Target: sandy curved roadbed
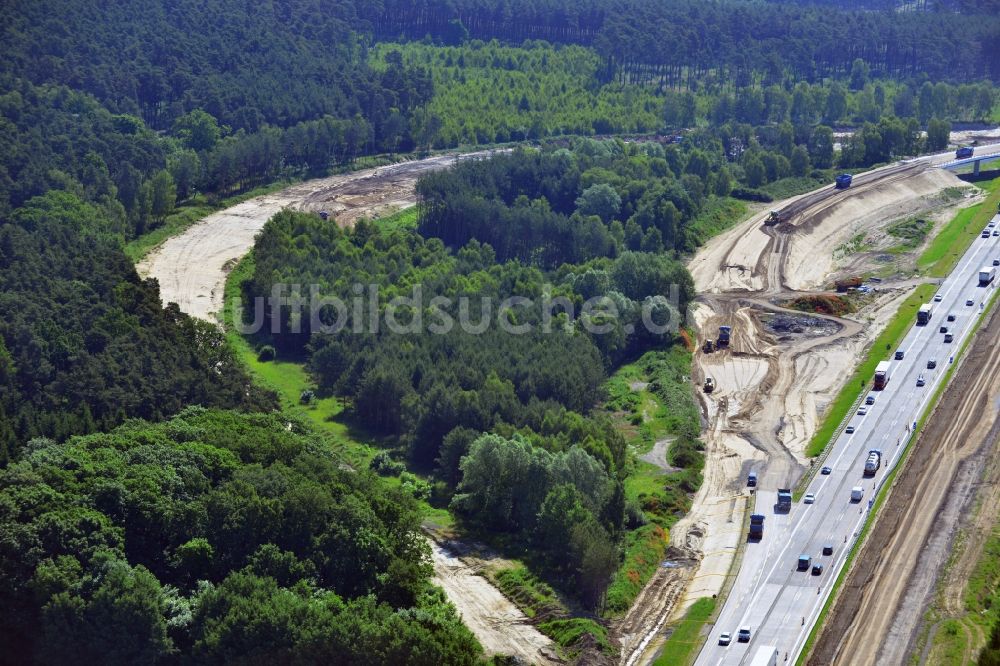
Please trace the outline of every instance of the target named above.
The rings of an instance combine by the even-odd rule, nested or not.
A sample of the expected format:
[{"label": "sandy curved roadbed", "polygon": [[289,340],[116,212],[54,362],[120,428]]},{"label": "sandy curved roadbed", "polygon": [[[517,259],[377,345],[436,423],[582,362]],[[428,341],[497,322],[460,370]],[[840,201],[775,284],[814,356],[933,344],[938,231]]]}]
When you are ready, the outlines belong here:
[{"label": "sandy curved roadbed", "polygon": [[[314,211],[329,210],[340,225],[351,225],[362,217],[373,217],[416,204],[414,188],[417,178],[424,173],[444,168],[455,163],[457,155],[449,154],[318,179],[295,185],[275,193],[254,198],[206,217],[179,235],[166,240],[136,266],[141,276],[158,279],[163,302],[176,302],[185,313],[214,322],[215,314],[221,311],[225,279],[230,267],[251,249],[256,235],[273,215],[284,208]],[[481,156],[486,153],[472,153],[462,158]]]}]

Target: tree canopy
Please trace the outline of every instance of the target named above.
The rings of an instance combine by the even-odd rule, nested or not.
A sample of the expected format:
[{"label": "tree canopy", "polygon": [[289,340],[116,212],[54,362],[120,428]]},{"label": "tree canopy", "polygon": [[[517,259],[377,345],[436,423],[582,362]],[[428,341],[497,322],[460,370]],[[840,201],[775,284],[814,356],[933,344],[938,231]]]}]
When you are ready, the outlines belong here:
[{"label": "tree canopy", "polygon": [[73,437],[61,445],[49,439],[33,439],[19,460],[0,473],[0,597],[5,609],[0,622],[3,663],[243,663],[476,664],[480,647],[439,592],[429,587],[429,549],[419,534],[419,514],[412,498],[361,473],[342,470],[304,426],[281,415],[248,414],[188,408],[172,420],[155,425],[133,419],[110,433]]}]

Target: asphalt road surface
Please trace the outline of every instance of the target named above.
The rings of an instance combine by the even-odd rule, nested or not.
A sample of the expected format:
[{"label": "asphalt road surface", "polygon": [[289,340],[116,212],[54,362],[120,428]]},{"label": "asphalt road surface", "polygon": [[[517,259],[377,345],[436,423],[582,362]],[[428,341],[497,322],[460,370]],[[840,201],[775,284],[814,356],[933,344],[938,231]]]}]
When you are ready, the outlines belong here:
[{"label": "asphalt road surface", "polygon": [[[912,327],[899,348],[904,352],[903,360],[891,360],[890,378],[885,390],[875,392],[875,402],[867,407],[867,415],[853,414],[847,423],[856,429],[853,433],[842,432],[820,466],[830,466],[830,475],[816,474],[805,492],[815,494],[814,504],[798,501],[788,513],[775,513],[776,487],[762,487],[757,490],[755,512],[765,515],[763,539],[747,544],[740,571],[724,607],[696,663],[703,666],[749,664],[760,646],[777,646],[780,663],[795,661],[868,515],[872,499],[901,454],[912,428],[943,378],[952,357],[975,328],[975,322],[1000,280],[984,287],[979,284],[979,269],[1000,258],[1000,236],[978,237],[937,292],[943,300],[934,303],[929,325]],[[865,461],[871,449],[882,451],[882,464],[874,476],[863,476]],[[803,554],[824,567],[821,574],[797,570],[798,558]],[[737,642],[737,629],[749,626],[752,632],[749,643]],[[731,632],[733,639],[729,647],[717,644],[721,632]],[[864,494],[860,503],[851,501],[851,489],[862,486]],[[947,344],[939,327],[946,326],[955,339]],[[823,545],[833,546],[832,555],[822,556]],[[938,367],[928,370],[928,361],[934,358]],[[1000,215],[992,219],[1000,230]],[[916,386],[920,375],[926,384]],[[954,314],[954,321],[947,321],[948,314]]]}]

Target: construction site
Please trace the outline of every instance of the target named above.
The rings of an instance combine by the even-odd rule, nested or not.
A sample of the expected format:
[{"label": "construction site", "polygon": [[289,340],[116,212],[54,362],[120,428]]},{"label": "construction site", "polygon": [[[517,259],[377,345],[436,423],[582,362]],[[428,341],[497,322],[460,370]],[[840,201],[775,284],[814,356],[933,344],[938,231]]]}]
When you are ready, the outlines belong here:
[{"label": "construction site", "polygon": [[[700,335],[690,380],[699,387],[706,451],[704,482],[694,498],[692,510],[671,529],[668,565],[659,568],[628,613],[609,628],[625,665],[651,662],[674,623],[700,598],[724,595],[739,562],[740,538],[750,497],[746,475],[755,470],[762,484],[792,489],[811,468],[805,451],[825,411],[868,348],[915,286],[934,279],[918,277],[914,261],[923,245],[890,252],[895,239],[885,231],[892,224],[918,215],[934,226],[927,239],[960,209],[982,200],[981,190],[923,160],[886,167],[856,176],[849,190],[828,187],[764,207],[703,246],[688,264],[699,294],[687,318]],[[442,156],[310,182],[246,202],[211,216],[158,248],[138,268],[159,280],[164,300],[178,302],[185,311],[210,321],[221,308],[226,273],[252,247],[254,236],[272,214],[285,207],[329,213],[342,225],[416,204],[414,185],[419,173],[453,164],[454,156]],[[880,585],[876,604],[871,581],[894,567],[890,555],[908,552],[927,533],[890,516],[914,515],[913,493],[894,493],[865,548],[881,553],[856,566],[814,651],[811,663],[885,663],[867,647],[891,631],[913,637],[918,613],[910,612],[908,621],[886,612],[900,604],[920,604],[930,589],[910,589],[905,582],[920,580],[921,570],[899,579],[891,591]],[[455,544],[434,544],[435,577],[489,653],[513,654],[530,663],[556,663],[557,651],[520,611],[480,574],[487,560]],[[972,500],[989,441],[996,441],[995,426],[976,419],[934,420],[922,438],[934,438],[936,449],[917,453],[895,484],[923,487],[922,508],[941,502],[947,474],[967,479],[967,492],[944,498],[957,509]],[[955,382],[989,387],[981,395],[996,395],[994,358],[964,364]],[[978,337],[973,355],[996,345],[1000,329],[995,317]],[[973,414],[983,406],[948,402],[937,409]],[[921,560],[919,567],[934,567],[947,553],[947,540],[938,546],[941,557]],[[929,479],[928,460],[935,460],[936,479]],[[858,275],[876,276],[863,290]]]}]

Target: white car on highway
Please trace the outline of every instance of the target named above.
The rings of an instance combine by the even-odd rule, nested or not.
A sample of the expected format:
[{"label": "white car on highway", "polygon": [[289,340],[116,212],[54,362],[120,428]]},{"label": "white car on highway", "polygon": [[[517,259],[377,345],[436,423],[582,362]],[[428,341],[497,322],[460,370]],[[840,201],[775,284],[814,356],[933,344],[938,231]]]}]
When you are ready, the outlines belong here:
[{"label": "white car on highway", "polygon": [[813,493],[806,493],[803,500],[805,504],[813,504],[815,500],[815,494]]}]

